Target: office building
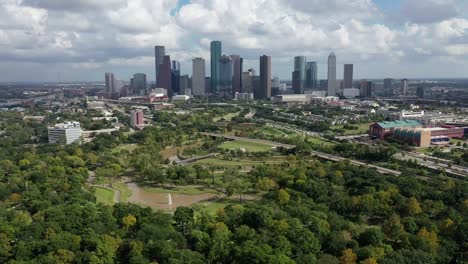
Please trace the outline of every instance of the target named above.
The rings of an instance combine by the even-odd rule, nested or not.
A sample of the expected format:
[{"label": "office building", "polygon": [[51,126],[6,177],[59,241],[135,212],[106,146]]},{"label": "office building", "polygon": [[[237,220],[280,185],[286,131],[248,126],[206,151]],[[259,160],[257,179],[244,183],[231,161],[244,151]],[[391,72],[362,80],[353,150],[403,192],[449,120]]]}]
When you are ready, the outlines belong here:
[{"label": "office building", "polygon": [[271,79],[271,57],[266,55],[262,55],[260,58],[260,83],[259,87],[258,98],[254,98],[257,99],[267,99],[271,97],[271,84],[272,86]]},{"label": "office building", "polygon": [[402,79],[401,82],[401,94],[404,95],[408,95],[408,80],[406,79]]},{"label": "office building", "polygon": [[115,92],[115,88],[114,85],[115,81],[114,74],[112,73],[107,72],[106,74],[105,72],[105,92],[107,93],[111,93]]},{"label": "office building", "polygon": [[187,75],[181,75],[179,79],[179,94],[186,94],[186,90],[192,89],[191,88],[191,78]]},{"label": "office building", "polygon": [[306,57],[304,56],[298,56],[294,57],[294,70],[292,74],[293,80],[293,84],[292,82],[294,93],[297,94],[302,94],[304,93],[305,79]]},{"label": "office building", "polygon": [[217,82],[217,95],[224,98],[232,98],[234,97],[233,88],[233,63],[231,57],[226,55],[222,55],[219,61],[219,74],[218,76],[219,78]]},{"label": "office building", "polygon": [[210,51],[211,59],[210,57],[211,77],[211,92],[213,93],[217,93],[218,89],[219,77],[219,63],[221,58],[222,52],[222,43],[219,41],[212,41],[210,44]]},{"label": "office building", "polygon": [[422,86],[418,86],[416,90],[416,96],[420,98],[424,98],[424,88]]},{"label": "office building", "polygon": [[249,71],[245,72],[242,73],[242,93],[253,93],[253,77],[252,73],[254,73],[254,72],[251,68]]},{"label": "office building", "polygon": [[328,60],[327,85],[327,92],[328,96],[335,96],[336,94],[336,89],[337,85],[336,78],[336,57],[334,53],[333,52],[328,56]]},{"label": "office building", "polygon": [[205,74],[205,60],[202,58],[194,58],[192,62],[192,92],[194,96],[206,94],[205,93],[205,84],[206,77]]},{"label": "office building", "polygon": [[70,144],[76,142],[81,142],[82,132],[79,122],[73,121],[71,122],[61,123],[57,124],[53,127],[48,127],[48,137],[49,143],[58,144]]},{"label": "office building", "polygon": [[132,90],[134,94],[141,95],[146,95],[147,93],[147,81],[146,74],[142,73],[135,73],[133,76],[132,80],[131,78],[131,90]]},{"label": "office building", "polygon": [[143,129],[144,125],[144,116],[142,111],[140,110],[132,110],[131,113],[130,120],[130,124],[132,128],[139,129]]},{"label": "office building", "polygon": [[383,95],[387,97],[393,96],[393,79],[389,78],[385,78],[384,80],[383,87]]},{"label": "office building", "polygon": [[344,74],[343,85],[343,89],[353,88],[353,64],[345,64],[344,67]]},{"label": "office building", "polygon": [[170,56],[166,55],[167,56],[164,56],[163,62],[160,66],[159,71],[158,81],[156,85],[157,88],[163,88],[167,90],[168,91],[168,95],[170,98],[173,94],[172,86],[171,67],[171,60]]},{"label": "office building", "polygon": [[317,63],[315,62],[307,62],[306,65],[306,81],[305,87],[309,89],[316,90],[317,88]]},{"label": "office building", "polygon": [[177,61],[173,60],[171,63],[171,86],[172,91],[174,94],[178,94],[182,91],[180,87],[180,63]]},{"label": "office building", "polygon": [[159,75],[160,65],[163,64],[164,59],[165,55],[165,47],[163,46],[156,46],[154,47],[155,53],[155,80],[157,84]]},{"label": "office building", "polygon": [[242,81],[243,59],[238,55],[233,55],[229,56],[231,57],[233,68],[233,91],[234,93],[239,92],[241,92]]}]

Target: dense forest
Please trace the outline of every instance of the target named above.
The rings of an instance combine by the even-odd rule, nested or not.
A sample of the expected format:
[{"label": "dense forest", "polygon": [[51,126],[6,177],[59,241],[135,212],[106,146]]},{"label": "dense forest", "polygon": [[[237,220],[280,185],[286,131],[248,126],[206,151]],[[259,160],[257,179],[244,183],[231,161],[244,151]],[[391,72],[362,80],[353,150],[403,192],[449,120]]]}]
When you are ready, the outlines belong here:
[{"label": "dense forest", "polygon": [[[250,172],[227,171],[224,176],[232,183],[225,191],[235,193],[247,188],[255,188],[263,191],[263,198],[255,201],[245,201],[225,207],[212,215],[196,208],[178,207],[173,214],[157,211],[134,204],[120,203],[108,206],[96,202],[93,188],[86,184],[90,171],[95,170],[103,175],[117,173],[133,162],[140,173],[164,177],[168,175],[158,174],[159,169],[167,165],[157,152],[164,146],[196,138],[197,131],[214,129],[210,119],[204,115],[177,117],[162,113],[155,116],[161,127],[147,129],[129,136],[121,132],[97,137],[93,142],[80,145],[61,146],[55,145],[30,145],[31,136],[42,136],[45,128],[40,124],[25,123],[15,116],[3,116],[2,131],[6,131],[0,144],[0,263],[345,263],[396,263],[462,263],[467,260],[468,244],[468,183],[436,175],[422,178],[406,173],[399,177],[381,175],[375,171],[341,162],[335,163],[303,158],[302,154],[291,154],[283,164],[258,166]],[[123,142],[137,144],[138,156],[125,152],[115,155],[111,150]],[[376,151],[377,159],[385,158],[384,153]],[[207,174],[201,167],[196,175]],[[346,144],[336,147],[346,149]]]}]

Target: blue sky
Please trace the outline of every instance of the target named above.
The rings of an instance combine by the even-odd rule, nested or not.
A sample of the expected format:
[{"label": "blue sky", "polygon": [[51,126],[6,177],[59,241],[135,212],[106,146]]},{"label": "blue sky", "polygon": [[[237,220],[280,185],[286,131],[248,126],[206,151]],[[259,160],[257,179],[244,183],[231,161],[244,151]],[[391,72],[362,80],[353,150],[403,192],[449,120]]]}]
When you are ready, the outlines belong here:
[{"label": "blue sky", "polygon": [[468,59],[468,1],[464,0],[228,0],[82,0],[67,1],[46,0],[0,0],[0,73],[0,81],[54,81],[60,72],[63,80],[101,80],[106,72],[114,72],[120,79],[127,80],[136,72],[145,72],[150,80],[154,79],[153,45],[164,45],[172,58],[181,62],[182,72],[191,75],[191,59],[202,55],[206,60],[207,72],[209,76],[209,42],[214,39],[223,41],[223,52],[227,54],[238,54],[244,58],[245,68],[258,69],[258,57],[263,54],[272,56],[272,74],[286,80],[290,78],[294,56],[301,55],[319,63],[319,78],[325,78],[327,56],[332,51],[336,53],[338,64],[338,75],[342,75],[342,64],[354,63],[355,78],[467,77]]}]

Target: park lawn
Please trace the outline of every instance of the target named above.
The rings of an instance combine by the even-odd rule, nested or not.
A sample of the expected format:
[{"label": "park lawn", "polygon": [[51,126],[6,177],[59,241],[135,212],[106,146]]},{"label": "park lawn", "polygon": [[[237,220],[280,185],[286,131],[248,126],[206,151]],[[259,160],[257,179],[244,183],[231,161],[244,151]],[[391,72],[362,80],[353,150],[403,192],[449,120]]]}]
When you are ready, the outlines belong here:
[{"label": "park lawn", "polygon": [[95,187],[95,192],[96,200],[98,203],[102,203],[110,206],[114,204],[114,191],[110,189],[101,187]]},{"label": "park lawn", "polygon": [[117,153],[123,150],[127,150],[127,151],[131,152],[137,148],[137,144],[122,144],[124,145],[120,145],[116,147],[112,150],[112,153]]},{"label": "park lawn", "polygon": [[287,136],[289,135],[282,131],[272,127],[263,127],[261,131],[262,132],[267,135],[269,135],[277,137],[289,137]]},{"label": "park lawn", "polygon": [[128,188],[125,182],[117,182],[112,184],[113,188],[118,189],[120,192],[120,202],[126,203],[132,194],[131,190]]},{"label": "park lawn", "polygon": [[237,140],[233,141],[227,141],[220,145],[219,148],[230,150],[228,149],[238,149],[243,148],[250,152],[264,152],[271,151],[273,146],[269,144],[240,140]]},{"label": "park lawn", "polygon": [[149,192],[160,193],[166,193],[190,195],[198,195],[202,194],[211,193],[215,194],[219,193],[218,191],[212,188],[199,186],[194,186],[188,185],[186,186],[177,186],[173,188],[153,187],[146,187],[148,186],[143,187],[144,190]]},{"label": "park lawn", "polygon": [[177,155],[178,151],[181,155],[184,149],[194,147],[199,147],[204,143],[200,142],[196,142],[191,144],[181,146],[179,147],[173,146],[169,146],[165,148],[165,149],[161,151],[161,154],[163,158],[169,158]]},{"label": "park lawn", "polygon": [[306,141],[315,145],[317,145],[330,146],[330,147],[335,145],[335,143],[329,141],[316,137],[306,137]]},{"label": "park lawn", "polygon": [[352,126],[356,126],[359,128],[356,130],[348,129],[344,129],[343,126],[344,125],[339,125],[331,126],[330,128],[333,130],[337,129],[342,130],[344,130],[343,136],[344,135],[351,135],[366,134],[369,130],[369,128],[372,123],[363,123],[359,124],[348,124]]},{"label": "park lawn", "polygon": [[258,166],[264,164],[278,164],[282,163],[286,160],[286,156],[274,156],[270,157],[265,157],[257,159],[241,158],[240,159],[224,160],[220,157],[215,157],[197,161],[196,164],[210,166],[222,167],[226,168],[239,167]]},{"label": "park lawn", "polygon": [[233,117],[239,116],[240,112],[236,112],[234,113],[229,113],[221,117],[219,117],[213,118],[213,121],[216,122],[221,121],[219,120],[223,119],[227,121],[231,121]]}]

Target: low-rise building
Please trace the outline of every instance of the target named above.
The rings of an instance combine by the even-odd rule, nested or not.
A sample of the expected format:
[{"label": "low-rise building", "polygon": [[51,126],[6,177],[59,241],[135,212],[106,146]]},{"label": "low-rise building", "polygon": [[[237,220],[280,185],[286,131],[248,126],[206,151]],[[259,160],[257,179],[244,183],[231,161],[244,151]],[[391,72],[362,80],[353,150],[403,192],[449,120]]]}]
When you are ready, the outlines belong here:
[{"label": "low-rise building", "polygon": [[131,127],[135,128],[136,129],[143,129],[144,127],[144,115],[142,110],[132,110],[131,112],[130,123]]},{"label": "low-rise building", "polygon": [[49,143],[62,144],[69,144],[81,141],[82,135],[82,130],[79,122],[73,121],[71,122],[61,123],[57,124],[53,127],[48,127],[48,135]]}]

